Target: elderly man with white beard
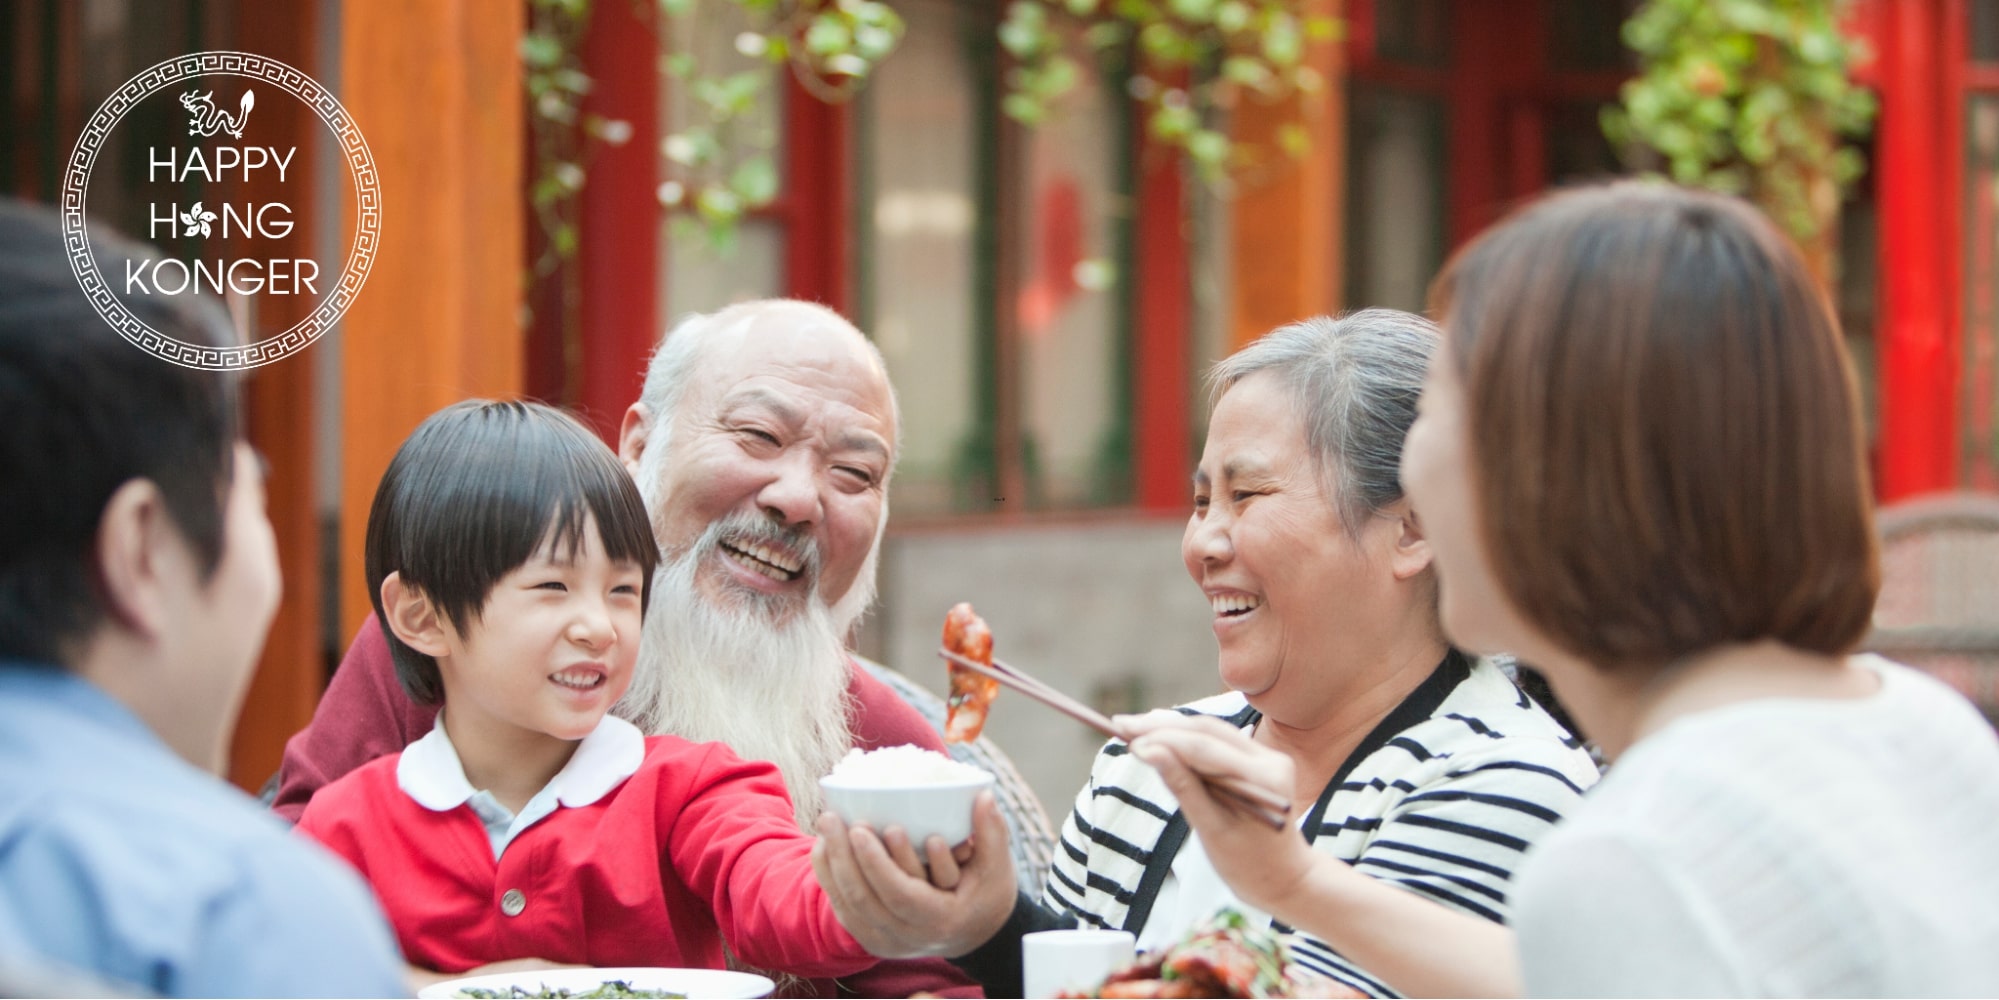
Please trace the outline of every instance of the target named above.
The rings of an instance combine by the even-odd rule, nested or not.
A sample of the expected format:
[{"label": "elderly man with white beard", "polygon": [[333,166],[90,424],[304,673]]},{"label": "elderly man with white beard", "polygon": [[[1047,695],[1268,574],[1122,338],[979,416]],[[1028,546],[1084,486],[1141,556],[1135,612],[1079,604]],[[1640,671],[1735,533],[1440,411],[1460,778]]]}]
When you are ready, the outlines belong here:
[{"label": "elderly man with white beard", "polygon": [[[771,761],[781,772],[802,826],[809,830],[822,805],[817,779],[850,749],[912,744],[941,751],[941,738],[919,713],[858,665],[846,650],[845,637],[874,599],[875,572],[899,430],[898,411],[879,352],[850,324],[828,309],[799,301],[750,302],[685,320],[670,332],[650,364],[641,398],[626,411],[618,451],[642,491],[664,559],[654,582],[634,683],[616,710],[646,732],[725,742],[743,757]],[[349,648],[310,725],[287,744],[274,809],[293,821],[316,789],[375,757],[400,750],[434,725],[434,711],[415,704],[400,687],[378,622],[370,618]],[[920,989],[959,997],[980,995],[970,980],[945,962],[889,961],[847,981],[788,982],[787,995],[905,996]],[[1006,843],[1006,827],[989,795],[975,810],[975,835],[984,843]],[[1010,870],[974,859],[961,877],[1011,879]],[[849,927],[867,945],[869,927]]]}]

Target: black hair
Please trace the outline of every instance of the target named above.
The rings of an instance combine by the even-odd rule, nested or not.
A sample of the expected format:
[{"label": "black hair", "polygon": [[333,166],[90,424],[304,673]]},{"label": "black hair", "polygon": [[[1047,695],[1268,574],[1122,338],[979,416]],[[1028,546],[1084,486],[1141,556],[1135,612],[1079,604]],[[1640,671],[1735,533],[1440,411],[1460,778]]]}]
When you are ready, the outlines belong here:
[{"label": "black hair", "polygon": [[[96,562],[96,539],[105,505],[123,484],[143,478],[158,487],[170,520],[190,545],[205,584],[222,559],[225,510],[240,422],[237,379],[233,374],[180,367],[129,342],[97,313],[72,272],[58,215],[47,207],[0,197],[0,466],[8,483],[0,493],[0,657],[68,667],[76,645],[98,629],[107,611]],[[136,295],[125,302],[134,315],[165,336],[201,346],[230,346],[235,337],[226,316],[212,299]],[[93,230],[90,245],[102,274],[120,274],[130,262],[157,256],[138,244]]]},{"label": "black hair", "polygon": [[371,599],[391,649],[401,684],[415,702],[434,706],[443,700],[441,677],[435,659],[404,644],[389,627],[381,596],[381,583],[391,572],[422,593],[460,636],[477,619],[497,582],[532,558],[548,539],[560,553],[573,553],[585,542],[583,533],[593,515],[604,548],[612,561],[636,563],[644,572],[641,608],[648,602],[659,551],[637,486],[609,448],[576,420],[557,409],[535,402],[470,400],[450,406],[426,419],[402,445],[382,478],[371,509],[365,543],[365,571]]}]

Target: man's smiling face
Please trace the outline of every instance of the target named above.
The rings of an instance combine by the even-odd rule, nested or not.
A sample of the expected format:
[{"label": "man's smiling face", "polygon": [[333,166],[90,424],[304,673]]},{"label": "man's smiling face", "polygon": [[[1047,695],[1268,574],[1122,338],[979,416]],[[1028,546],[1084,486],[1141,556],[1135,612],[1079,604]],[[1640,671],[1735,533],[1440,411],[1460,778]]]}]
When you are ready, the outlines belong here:
[{"label": "man's smiling face", "polygon": [[741,333],[706,345],[674,414],[662,481],[648,495],[664,500],[653,509],[656,535],[667,558],[679,557],[700,545],[697,590],[706,600],[762,606],[774,619],[786,618],[814,594],[826,605],[836,604],[853,587],[878,535],[895,437],[894,408],[885,374],[858,333],[807,311],[779,308],[758,315]]}]

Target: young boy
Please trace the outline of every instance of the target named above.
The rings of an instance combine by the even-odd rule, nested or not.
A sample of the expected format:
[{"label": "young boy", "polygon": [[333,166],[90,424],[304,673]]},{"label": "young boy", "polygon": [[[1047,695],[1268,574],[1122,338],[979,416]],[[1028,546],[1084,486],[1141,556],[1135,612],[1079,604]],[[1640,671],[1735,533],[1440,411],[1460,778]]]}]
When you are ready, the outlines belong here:
[{"label": "young boy", "polygon": [[803,976],[849,975],[875,962],[839,923],[810,866],[811,839],[797,831],[780,777],[769,764],[744,762],[722,744],[693,744],[672,736],[649,737],[607,712],[629,685],[657,549],[637,488],[609,450],[573,419],[539,404],[471,402],[440,411],[415,431],[386,471],[369,518],[366,575],[403,684],[416,701],[443,705],[436,726],[399,755],[378,759],[319,791],[298,826],[348,859],[375,885],[410,963],[451,974],[498,961],[529,958],[603,966],[724,966],[724,946],[753,966]]},{"label": "young boy", "polygon": [[[401,968],[380,913],[353,875],[216,777],[278,597],[279,578],[257,459],[241,439],[235,378],[170,364],[128,342],[98,315],[71,273],[65,241],[54,212],[0,199],[0,465],[8,480],[0,490],[0,976],[32,989],[99,990],[172,996],[391,996],[401,992]],[[132,297],[127,303],[153,330],[196,347],[234,339],[214,300]],[[98,268],[116,275],[145,251],[120,241],[91,239]]]}]

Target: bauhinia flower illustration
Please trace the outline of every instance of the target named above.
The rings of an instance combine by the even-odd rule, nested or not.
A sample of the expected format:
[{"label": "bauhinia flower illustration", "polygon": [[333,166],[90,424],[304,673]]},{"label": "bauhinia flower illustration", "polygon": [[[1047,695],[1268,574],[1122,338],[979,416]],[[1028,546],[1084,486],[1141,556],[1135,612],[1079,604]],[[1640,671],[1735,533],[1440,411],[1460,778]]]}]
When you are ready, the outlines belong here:
[{"label": "bauhinia flower illustration", "polygon": [[201,202],[196,201],[187,212],[181,215],[181,220],[183,224],[183,233],[194,232],[204,237],[211,235],[211,224],[217,217],[215,213],[204,210]]}]

